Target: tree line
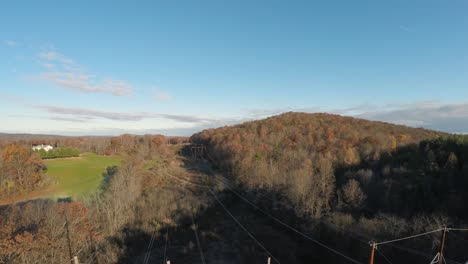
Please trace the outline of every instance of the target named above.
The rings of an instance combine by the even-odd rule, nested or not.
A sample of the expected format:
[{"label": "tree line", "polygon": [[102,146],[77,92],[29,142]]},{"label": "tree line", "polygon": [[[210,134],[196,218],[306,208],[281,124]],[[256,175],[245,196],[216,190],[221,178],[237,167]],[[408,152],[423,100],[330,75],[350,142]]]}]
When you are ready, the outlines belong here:
[{"label": "tree line", "polygon": [[79,150],[71,148],[62,147],[56,148],[55,148],[51,150],[47,151],[43,149],[37,150],[34,152],[38,153],[41,159],[49,159],[60,158],[75,157],[79,157],[80,153]]}]

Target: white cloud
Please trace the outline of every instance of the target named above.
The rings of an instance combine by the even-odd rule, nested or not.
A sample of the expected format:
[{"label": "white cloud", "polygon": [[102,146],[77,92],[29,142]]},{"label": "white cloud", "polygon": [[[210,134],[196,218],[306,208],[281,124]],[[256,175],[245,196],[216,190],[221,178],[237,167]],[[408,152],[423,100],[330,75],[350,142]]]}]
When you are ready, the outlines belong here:
[{"label": "white cloud", "polygon": [[129,94],[133,89],[131,85],[125,82],[111,79],[107,79],[96,85],[92,85],[91,83],[94,77],[91,75],[68,72],[45,72],[40,74],[40,78],[48,81],[65,88],[77,91],[88,92],[94,93],[98,92],[111,94],[117,96],[121,96]]},{"label": "white cloud", "polygon": [[53,51],[46,51],[48,52],[43,52],[39,53],[38,57],[43,60],[48,61],[56,61],[60,62],[64,64],[73,64],[74,62],[73,60],[67,57],[60,53]]},{"label": "white cloud", "polygon": [[56,52],[42,52],[38,55],[39,57],[40,58],[46,60],[52,61],[57,59],[58,55]]},{"label": "white cloud", "polygon": [[44,63],[42,64],[45,68],[50,69],[55,68],[55,64],[49,63]]},{"label": "white cloud", "polygon": [[219,120],[208,118],[203,118],[191,115],[168,114],[162,113],[138,112],[118,112],[106,111],[84,108],[68,107],[64,107],[45,105],[28,105],[37,109],[42,110],[55,115],[65,116],[83,120],[83,119],[90,120],[98,118],[103,119],[121,121],[139,121],[147,119],[165,119],[174,121],[182,123],[189,123],[200,124],[214,122]]},{"label": "white cloud", "polygon": [[419,102],[389,104],[381,105],[367,104],[362,104],[350,107],[338,109],[302,108],[257,109],[248,111],[248,115],[256,119],[291,111],[312,113],[321,112],[325,112],[377,121],[382,121],[397,124],[405,125],[413,127],[419,127],[452,133],[468,133],[468,102],[464,103],[444,103],[436,101],[417,101]]},{"label": "white cloud", "polygon": [[13,47],[17,45],[17,42],[12,40],[6,40],[4,41],[5,45],[6,45],[10,47]]},{"label": "white cloud", "polygon": [[396,105],[390,108],[383,107],[357,115],[357,117],[373,120],[383,121],[417,127],[421,127],[449,132],[468,132],[468,103],[442,103],[433,101],[431,102],[418,102],[407,104]]},{"label": "white cloud", "polygon": [[80,92],[97,93],[104,93],[116,96],[122,96],[130,94],[133,90],[133,87],[127,82],[110,78],[98,80],[94,75],[88,74],[83,72],[83,68],[71,59],[62,54],[55,51],[46,51],[38,54],[38,56],[41,61],[42,65],[46,70],[46,71],[39,74],[39,78],[40,78],[60,87]]},{"label": "white cloud", "polygon": [[158,91],[154,94],[153,98],[157,101],[163,102],[168,101],[170,101],[172,99],[172,95],[171,97],[167,92],[162,91]]}]

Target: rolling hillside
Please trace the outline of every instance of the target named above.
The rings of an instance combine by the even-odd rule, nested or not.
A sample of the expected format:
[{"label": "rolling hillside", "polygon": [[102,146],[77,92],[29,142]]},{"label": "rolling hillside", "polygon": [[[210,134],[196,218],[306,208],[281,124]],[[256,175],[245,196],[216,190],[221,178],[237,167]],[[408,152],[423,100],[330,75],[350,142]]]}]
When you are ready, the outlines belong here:
[{"label": "rolling hillside", "polygon": [[[336,235],[343,233],[353,233],[365,239],[386,239],[418,233],[437,228],[446,223],[465,226],[468,215],[468,206],[465,202],[468,198],[468,136],[454,135],[429,130],[327,114],[286,113],[281,115],[238,125],[206,130],[192,136],[192,142],[205,145],[211,162],[223,172],[231,175],[240,188],[254,196],[266,208],[283,208],[278,210],[285,213],[293,211],[297,221],[318,221],[326,224],[325,230],[335,230],[322,235],[322,239],[328,238],[332,241],[341,241],[346,248],[352,249],[356,242]],[[408,242],[407,247],[416,248],[434,248],[440,237],[429,239]],[[467,241],[460,237],[457,241],[453,240],[449,246],[452,256],[463,256],[464,252],[459,245]],[[388,254],[397,259],[401,252],[388,250]],[[287,218],[294,217],[289,213]],[[356,252],[355,248],[348,253]]]},{"label": "rolling hillside", "polygon": [[326,218],[344,218],[350,221],[358,220],[364,216],[372,218],[377,217],[381,214],[390,214],[408,220],[418,215],[440,213],[454,218],[467,216],[468,208],[463,203],[468,197],[463,190],[468,188],[468,182],[465,176],[468,171],[468,150],[466,137],[422,129],[327,114],[286,113],[281,115],[238,125],[206,130],[192,136],[192,141],[206,145],[211,159],[218,167],[232,175],[237,182],[248,189],[265,190],[295,206],[297,214],[315,219]]},{"label": "rolling hillside", "polygon": [[245,179],[245,183],[266,185],[264,180],[257,181],[250,175],[270,175],[268,180],[272,185],[283,184],[286,177],[283,172],[292,172],[307,166],[317,167],[320,160],[326,159],[333,166],[351,166],[367,161],[378,160],[382,154],[397,150],[398,148],[447,135],[445,133],[379,122],[327,114],[286,113],[281,115],[238,125],[206,130],[192,136],[192,141],[207,145],[216,163],[241,178],[249,176],[249,180]]}]

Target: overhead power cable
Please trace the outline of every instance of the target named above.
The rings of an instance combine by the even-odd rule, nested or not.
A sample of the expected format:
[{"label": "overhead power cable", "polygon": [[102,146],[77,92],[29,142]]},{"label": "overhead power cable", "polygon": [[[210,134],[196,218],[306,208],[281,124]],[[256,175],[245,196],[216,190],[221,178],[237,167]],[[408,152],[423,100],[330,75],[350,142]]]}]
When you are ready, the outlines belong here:
[{"label": "overhead power cable", "polygon": [[468,228],[447,228],[448,231],[468,231]]},{"label": "overhead power cable", "polygon": [[423,233],[410,236],[386,241],[380,242],[376,242],[375,244],[376,246],[385,244],[392,243],[396,242],[410,239],[418,237],[427,235],[444,230],[444,228],[440,228],[435,230],[434,230]]},{"label": "overhead power cable", "polygon": [[[359,263],[359,262],[342,254],[339,252],[322,244],[322,243],[312,238],[292,227],[286,224],[280,220],[268,213],[263,210],[238,193],[233,190],[230,186],[232,184],[224,176],[222,180],[214,178],[219,182],[222,182],[229,190],[235,194],[240,198],[266,215],[284,226],[309,239],[339,255],[354,263]],[[383,245],[405,240],[411,239],[427,235],[444,230],[444,228],[441,228],[434,230],[423,233],[391,240],[376,243],[375,245]],[[402,248],[400,248],[410,253],[427,256],[427,254],[413,250],[409,250]],[[446,228],[447,231],[451,230],[456,231],[468,231],[468,228]],[[387,257],[377,250],[380,255],[389,263],[392,263]],[[271,196],[260,194],[263,196],[272,200]],[[459,262],[453,261],[446,261],[449,263],[457,263]],[[213,161],[208,153],[207,153],[209,160]],[[393,245],[388,245],[393,247],[398,248],[397,246]],[[350,236],[356,239],[358,239],[354,236]],[[362,242],[359,238],[358,240]]]},{"label": "overhead power cable", "polygon": [[385,259],[387,263],[392,264],[393,264],[381,251],[376,248],[374,249]]},{"label": "overhead power cable", "polygon": [[156,230],[154,231],[153,232],[150,238],[150,239],[145,256],[143,262],[145,264],[147,264],[150,258],[151,254],[151,249],[152,249],[156,234]]},{"label": "overhead power cable", "polygon": [[[432,259],[433,257],[432,255],[413,249],[407,248],[393,244],[386,244],[386,246],[388,246],[401,250],[408,252],[408,253],[428,258],[428,259]],[[343,234],[352,238],[366,245],[367,245],[370,238],[357,233],[352,230],[347,230],[346,232],[342,232]],[[317,221],[323,224],[324,224],[330,228],[337,230],[340,228],[338,227],[332,223],[322,220]],[[444,258],[448,264],[463,264],[463,263],[452,260],[450,260],[444,257]],[[468,229],[458,228],[453,228],[454,231],[468,231]],[[259,190],[256,190],[256,193],[264,197],[268,198],[267,195],[262,194]],[[294,210],[295,208],[289,205],[284,205],[288,208]],[[452,230],[452,228],[447,228],[447,230]],[[271,198],[269,200],[273,201]],[[224,178],[225,179],[228,181],[228,179]],[[232,187],[232,183],[230,184]]]},{"label": "overhead power cable", "polygon": [[291,230],[310,240],[320,246],[344,258],[351,262],[358,264],[362,264],[360,262],[328,246],[313,238],[308,235],[303,233],[295,228],[285,223],[279,219],[273,216],[269,213],[265,211],[242,196],[231,188],[227,186],[228,189],[235,194],[241,199],[267,216],[272,219]]},{"label": "overhead power cable", "polygon": [[[344,234],[345,235],[358,241],[365,245],[368,245],[369,238],[360,234],[357,233],[352,230],[348,230],[345,232],[339,227],[334,224],[324,220],[320,219],[321,220],[312,219],[312,221],[326,225],[326,226]],[[274,198],[263,193],[259,190],[255,190],[255,193],[260,195],[261,196],[266,198],[272,202],[275,202]],[[227,188],[229,188],[234,193],[232,185],[233,185],[228,179],[224,177],[225,182],[224,180],[223,182]],[[283,206],[287,208],[292,210],[296,210],[296,208],[292,206],[287,204],[283,204]],[[214,179],[220,182],[222,181],[219,179]],[[238,193],[236,193],[236,195],[241,195]],[[226,183],[226,181],[228,182],[230,183]]]},{"label": "overhead power cable", "polygon": [[[433,255],[432,255],[429,253],[427,253],[410,248],[400,246],[396,244],[388,244],[387,246],[404,251],[405,251],[412,254],[427,258],[428,259],[433,259]],[[465,264],[457,261],[446,259],[444,256],[444,258],[448,264]]]},{"label": "overhead power cable", "polygon": [[[429,258],[432,258],[432,256],[426,253],[419,251],[407,248],[400,247],[396,245],[390,244],[386,244],[388,243],[408,239],[425,235],[443,230],[440,229],[404,238],[381,242],[376,244],[385,244],[391,247],[406,251],[406,252],[417,255]],[[269,214],[262,210],[255,205],[246,198],[241,195],[232,189],[232,183],[225,177],[222,179],[213,178],[217,181],[224,184],[225,187],[238,196],[243,200],[260,210],[265,214]],[[343,233],[355,239],[364,244],[367,244],[367,242],[363,240],[363,236],[355,233],[351,230]],[[260,191],[255,192],[259,194],[263,197],[267,198],[272,201],[274,201],[272,197],[261,193]],[[319,222],[336,229],[336,227],[331,223],[320,220]],[[446,259],[447,263],[452,264],[463,264],[456,261]],[[458,228],[453,228],[453,230],[458,231],[468,231],[468,229]],[[285,205],[290,209],[295,209],[293,206]],[[448,230],[452,230],[451,228],[447,228]],[[305,234],[300,234],[303,236]]]},{"label": "overhead power cable", "polygon": [[195,234],[196,240],[200,255],[202,263],[202,264],[206,264],[204,256],[199,239],[198,232],[198,228],[195,224],[194,218],[193,216],[193,212],[190,213],[190,214],[192,222],[193,228]]},{"label": "overhead power cable", "polygon": [[214,192],[210,189],[209,190],[210,192],[216,200],[223,208],[233,219],[252,239],[253,240],[276,262],[279,264],[280,264],[279,260],[272,255],[254,236],[237,220],[234,216],[219,199]]}]

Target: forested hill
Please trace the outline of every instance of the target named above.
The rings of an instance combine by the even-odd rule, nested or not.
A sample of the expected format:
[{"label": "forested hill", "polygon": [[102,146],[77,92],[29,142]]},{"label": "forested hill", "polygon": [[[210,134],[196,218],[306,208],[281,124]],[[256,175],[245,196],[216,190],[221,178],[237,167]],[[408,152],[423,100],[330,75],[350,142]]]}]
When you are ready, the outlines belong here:
[{"label": "forested hill", "polygon": [[286,186],[291,187],[292,197],[301,192],[307,192],[304,186],[305,181],[315,181],[313,177],[322,177],[321,181],[328,179],[334,182],[334,177],[329,177],[326,173],[335,174],[330,170],[345,166],[356,166],[362,163],[374,163],[381,158],[382,154],[396,151],[401,147],[445,136],[444,133],[417,128],[413,128],[381,122],[376,122],[330,114],[318,114],[296,113],[291,112],[261,120],[249,122],[239,125],[207,130],[192,136],[192,141],[205,144],[209,148],[209,152],[217,165],[230,172],[241,182],[249,186],[271,187]]},{"label": "forested hill", "polygon": [[378,159],[382,153],[395,150],[399,147],[411,144],[418,143],[423,140],[434,139],[448,134],[420,128],[416,128],[343,116],[321,113],[314,114],[290,112],[262,120],[248,122],[238,125],[206,130],[192,136],[192,141],[207,144],[215,153],[220,162],[235,169],[250,167],[252,161],[282,161],[286,163],[309,160],[314,161],[319,156],[324,157],[336,164],[356,164],[364,160]]},{"label": "forested hill", "polygon": [[[277,116],[238,125],[206,130],[192,136],[192,142],[206,145],[208,153],[219,168],[233,176],[235,180],[247,189],[267,191],[279,201],[293,205],[298,216],[314,219],[326,219],[341,226],[351,225],[372,236],[392,236],[424,230],[429,226],[449,221],[455,222],[468,217],[468,206],[464,202],[468,197],[465,191],[468,187],[468,142],[467,137],[422,129],[328,114],[286,113]],[[395,223],[399,227],[390,232]]]}]

